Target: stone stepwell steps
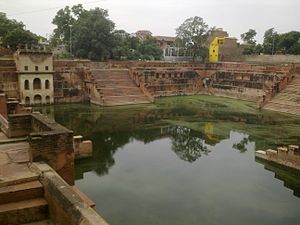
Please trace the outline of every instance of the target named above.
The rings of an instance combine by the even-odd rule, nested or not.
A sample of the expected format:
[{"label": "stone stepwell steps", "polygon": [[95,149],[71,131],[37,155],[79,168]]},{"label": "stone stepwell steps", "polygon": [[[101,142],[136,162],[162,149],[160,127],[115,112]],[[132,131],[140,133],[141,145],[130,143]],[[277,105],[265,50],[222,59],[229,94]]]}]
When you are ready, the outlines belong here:
[{"label": "stone stepwell steps", "polygon": [[93,77],[97,85],[97,90],[103,94],[104,105],[109,106],[119,105],[136,104],[140,104],[149,103],[149,100],[137,86],[131,78],[128,69],[93,69],[92,72]]},{"label": "stone stepwell steps", "polygon": [[106,100],[106,106],[121,105],[138,104],[142,104],[149,103],[148,99],[146,97],[142,96],[109,96]]},{"label": "stone stepwell steps", "polygon": [[44,192],[42,184],[37,180],[31,181],[25,181],[22,183],[12,184],[0,187],[0,224],[4,224],[15,225],[23,224],[35,222],[42,222],[49,218],[48,205],[47,201],[44,198]]},{"label": "stone stepwell steps", "polygon": [[0,188],[0,203],[3,204],[9,203],[16,200],[20,201],[28,199],[38,198],[42,196],[43,196],[43,188],[42,184],[39,181],[35,180],[37,181],[32,181],[14,185],[10,185],[5,187]]},{"label": "stone stepwell steps", "polygon": [[48,204],[44,198],[37,198],[33,199],[15,202],[0,205],[0,224],[18,225],[20,224],[38,221],[47,219],[48,217]]},{"label": "stone stepwell steps", "polygon": [[279,93],[270,101],[264,106],[264,109],[267,109],[282,112],[298,115],[300,115],[300,75],[297,74],[293,80],[283,91]]}]

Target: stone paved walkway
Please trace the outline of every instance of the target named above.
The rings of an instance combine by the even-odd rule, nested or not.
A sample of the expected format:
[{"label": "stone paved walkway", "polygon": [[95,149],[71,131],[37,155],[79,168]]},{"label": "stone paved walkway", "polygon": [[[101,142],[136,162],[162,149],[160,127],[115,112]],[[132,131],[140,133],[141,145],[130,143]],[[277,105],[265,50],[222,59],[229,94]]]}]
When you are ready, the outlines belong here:
[{"label": "stone paved walkway", "polygon": [[10,143],[0,144],[0,186],[7,182],[12,182],[15,180],[22,179],[24,178],[33,176],[33,173],[29,170],[28,165],[29,160],[30,162],[29,153],[29,143],[27,142],[14,142]]}]

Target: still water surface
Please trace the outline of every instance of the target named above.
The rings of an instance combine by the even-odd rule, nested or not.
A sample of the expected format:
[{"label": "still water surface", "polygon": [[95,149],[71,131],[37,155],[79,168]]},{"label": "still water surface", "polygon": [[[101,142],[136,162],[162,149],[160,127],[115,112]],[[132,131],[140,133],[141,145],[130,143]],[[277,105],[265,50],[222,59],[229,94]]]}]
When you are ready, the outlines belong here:
[{"label": "still water surface", "polygon": [[74,130],[74,134],[80,134],[94,142],[93,158],[76,161],[76,185],[96,203],[98,212],[112,225],[225,225],[244,224],[300,225],[300,175],[265,163],[256,161],[254,155],[255,150],[273,147],[283,144],[298,144],[300,139],[300,134],[294,131],[300,130],[299,118],[268,112],[259,112],[250,104],[232,102],[224,105],[223,100],[207,99],[196,99],[185,97],[182,101],[175,98],[170,100],[159,100],[156,105],[125,107],[101,108],[95,106],[79,105],[56,106],[48,109],[54,116],[57,121]]}]

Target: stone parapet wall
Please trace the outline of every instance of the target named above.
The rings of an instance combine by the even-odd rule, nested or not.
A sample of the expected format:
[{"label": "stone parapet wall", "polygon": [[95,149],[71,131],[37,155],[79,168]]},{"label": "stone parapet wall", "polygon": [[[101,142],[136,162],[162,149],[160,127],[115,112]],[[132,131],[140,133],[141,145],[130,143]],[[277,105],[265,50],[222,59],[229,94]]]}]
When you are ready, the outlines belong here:
[{"label": "stone parapet wall", "polygon": [[271,149],[269,149],[265,151],[258,150],[255,154],[256,157],[269,161],[288,167],[295,169],[300,171],[300,153],[299,146],[291,145],[289,145],[288,148],[284,147],[279,147],[275,150]]},{"label": "stone parapet wall", "polygon": [[8,126],[5,126],[5,120],[0,121],[2,130],[8,137],[12,138],[28,136],[28,139],[30,147],[30,156],[32,161],[45,161],[56,171],[70,184],[74,184],[74,159],[73,136],[73,132],[55,122],[43,115],[38,113],[26,114],[8,115]]},{"label": "stone parapet wall", "polygon": [[12,138],[28,136],[33,130],[32,129],[32,116],[29,114],[16,114],[12,115],[8,115],[8,124],[9,128],[6,134],[8,137]]},{"label": "stone parapet wall", "polygon": [[63,67],[68,68],[77,67],[81,66],[80,67],[84,66],[89,67],[91,62],[90,60],[79,60],[81,59],[73,60],[65,60],[59,59],[61,60],[54,60],[53,63],[54,68],[61,68]]},{"label": "stone parapet wall", "polygon": [[203,94],[215,96],[226,97],[235,99],[251,101],[255,102],[259,102],[261,100],[261,96],[262,96],[266,93],[262,90],[256,89],[242,88],[234,87],[233,87],[225,89],[226,88],[212,88],[202,89],[199,93],[199,94]]},{"label": "stone parapet wall", "polygon": [[270,63],[274,64],[283,63],[300,63],[300,55],[243,55],[239,56],[228,56],[223,58],[222,61],[231,61],[242,62],[261,63]]},{"label": "stone parapet wall", "polygon": [[73,132],[69,130],[55,122],[40,114],[32,114],[32,126],[33,132],[30,133],[29,138],[30,150],[31,156],[33,161],[44,161],[48,163],[66,182],[70,184],[74,184],[74,159],[73,136]]},{"label": "stone parapet wall", "polygon": [[48,165],[40,163],[34,163],[31,167],[33,170],[38,171],[41,175],[40,180],[44,187],[45,197],[48,203],[50,218],[55,224],[64,225],[109,225],[94,209],[92,209],[89,205],[74,189],[74,188],[64,181],[56,172],[51,169]]},{"label": "stone parapet wall", "polygon": [[176,62],[156,61],[117,61],[111,60],[104,63],[102,62],[92,62],[91,65],[92,68],[110,69],[113,68],[163,68],[167,67],[172,68],[176,67],[183,68],[189,68],[204,67],[205,65],[206,64],[195,62],[187,62],[189,61],[183,62]]},{"label": "stone parapet wall", "polygon": [[233,62],[227,63],[229,62],[221,62],[219,63],[209,63],[205,64],[205,68],[208,69],[214,69],[219,70],[217,69],[225,70],[229,70],[240,71],[238,70],[247,71],[266,72],[278,72],[276,73],[283,72],[289,72],[294,67],[290,64],[280,64],[276,65],[268,64],[246,63]]}]

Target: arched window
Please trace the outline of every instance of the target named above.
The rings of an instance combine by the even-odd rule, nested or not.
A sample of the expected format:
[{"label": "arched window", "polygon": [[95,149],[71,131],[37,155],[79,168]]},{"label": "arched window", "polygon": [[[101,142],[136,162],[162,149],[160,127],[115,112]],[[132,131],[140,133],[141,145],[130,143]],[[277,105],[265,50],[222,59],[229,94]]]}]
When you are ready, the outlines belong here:
[{"label": "arched window", "polygon": [[41,89],[41,80],[39,78],[35,78],[33,81],[33,89]]},{"label": "arched window", "polygon": [[29,80],[25,80],[24,84],[24,88],[25,90],[29,90]]},{"label": "arched window", "polygon": [[49,80],[46,80],[45,83],[45,89],[50,89],[50,84]]},{"label": "arched window", "polygon": [[42,104],[42,99],[41,95],[35,95],[34,98],[34,104]]},{"label": "arched window", "polygon": [[50,97],[48,96],[46,96],[46,104],[50,104]]},{"label": "arched window", "polygon": [[28,97],[25,97],[25,105],[30,105],[30,97],[26,96]]}]

